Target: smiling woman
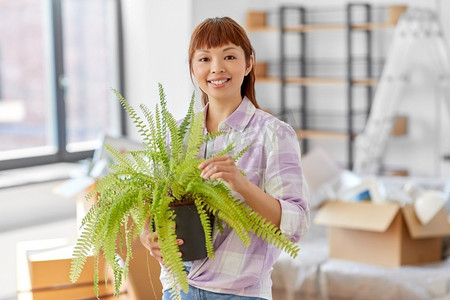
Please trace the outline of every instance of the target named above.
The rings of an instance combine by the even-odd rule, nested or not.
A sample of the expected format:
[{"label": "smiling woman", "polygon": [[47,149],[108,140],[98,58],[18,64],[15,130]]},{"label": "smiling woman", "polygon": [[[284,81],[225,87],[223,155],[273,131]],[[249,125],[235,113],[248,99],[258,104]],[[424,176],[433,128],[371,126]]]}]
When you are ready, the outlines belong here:
[{"label": "smiling woman", "polygon": [[[202,92],[203,112],[207,132],[221,132],[216,140],[207,141],[203,150],[198,154],[208,158],[197,166],[201,171],[199,176],[206,180],[219,179],[227,184],[233,195],[253,212],[261,216],[275,228],[279,229],[289,239],[294,242],[298,241],[308,228],[309,208],[306,187],[300,164],[300,151],[297,137],[292,127],[258,108],[255,96],[254,51],[246,34],[242,27],[229,17],[207,19],[196,27],[191,37],[189,52],[190,73]],[[251,243],[248,248],[238,239],[239,233],[216,218],[213,236],[214,257],[185,262],[185,269],[190,285],[187,294],[182,293],[181,299],[191,299],[200,295],[204,299],[271,299],[271,269],[280,251],[256,235],[251,235]],[[150,227],[145,227],[141,236],[141,242],[160,263],[164,262],[158,233],[152,232]],[[239,161],[234,161],[234,150],[224,154],[224,147],[231,143],[243,143],[251,145]],[[167,272],[171,271],[162,266],[161,280],[164,287],[163,299],[169,299],[171,284],[167,279]]]}]

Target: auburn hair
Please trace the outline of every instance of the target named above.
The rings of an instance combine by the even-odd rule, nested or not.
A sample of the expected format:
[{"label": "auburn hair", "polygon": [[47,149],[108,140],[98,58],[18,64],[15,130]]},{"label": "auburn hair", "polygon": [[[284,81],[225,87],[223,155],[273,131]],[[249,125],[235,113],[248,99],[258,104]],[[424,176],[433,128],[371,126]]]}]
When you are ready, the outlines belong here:
[{"label": "auburn hair", "polygon": [[[222,17],[218,18],[208,18],[197,26],[192,33],[189,48],[189,66],[192,79],[192,60],[196,50],[204,48],[216,48],[231,43],[242,48],[245,54],[246,62],[249,63],[252,54],[254,58],[254,50],[248,37],[244,29],[234,20],[228,17]],[[246,96],[258,109],[259,106],[256,100],[255,91],[255,74],[253,66],[248,75],[244,77],[244,80],[241,87],[241,97]],[[205,105],[208,103],[208,95],[202,91],[202,104]]]}]

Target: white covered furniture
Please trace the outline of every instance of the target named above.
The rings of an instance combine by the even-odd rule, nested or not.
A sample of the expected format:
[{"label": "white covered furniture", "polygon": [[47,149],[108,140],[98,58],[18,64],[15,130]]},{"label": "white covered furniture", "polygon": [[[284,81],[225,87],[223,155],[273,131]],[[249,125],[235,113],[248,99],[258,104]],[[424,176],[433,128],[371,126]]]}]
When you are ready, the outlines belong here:
[{"label": "white covered furniture", "polygon": [[283,253],[275,265],[272,275],[273,285],[273,300],[322,300],[331,299],[379,300],[383,299],[398,300],[450,300],[450,256],[438,263],[415,266],[404,266],[396,268],[388,268],[367,264],[328,258],[328,245],[325,227],[312,225],[309,231],[299,243],[300,249],[299,255],[295,260]]}]

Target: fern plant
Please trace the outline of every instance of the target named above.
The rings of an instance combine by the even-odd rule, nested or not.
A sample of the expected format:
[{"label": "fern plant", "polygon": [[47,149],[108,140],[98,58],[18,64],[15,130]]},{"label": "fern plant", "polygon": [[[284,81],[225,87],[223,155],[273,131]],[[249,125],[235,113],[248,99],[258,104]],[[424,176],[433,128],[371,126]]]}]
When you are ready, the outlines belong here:
[{"label": "fern plant", "polygon": [[[175,213],[170,207],[176,203],[189,202],[195,203],[206,238],[205,244],[208,257],[212,258],[214,254],[212,239],[213,226],[210,215],[216,218],[215,224],[221,229],[221,220],[232,227],[245,245],[250,246],[250,233],[252,232],[268,242],[296,257],[299,249],[271,223],[267,222],[243,202],[233,197],[228,187],[220,180],[202,179],[198,165],[206,158],[199,158],[200,147],[206,142],[219,136],[221,132],[204,134],[204,116],[202,112],[194,114],[194,94],[192,96],[187,114],[179,124],[168,110],[163,87],[159,84],[159,104],[152,113],[144,104],[140,106],[143,115],[142,119],[133,107],[117,91],[113,90],[124,108],[128,113],[143,139],[144,150],[121,153],[106,144],[107,150],[114,156],[115,162],[111,167],[112,172],[99,180],[94,191],[87,195],[87,199],[98,198],[82,220],[82,233],[78,239],[73,255],[70,273],[72,282],[76,282],[84,266],[88,255],[94,255],[96,267],[94,273],[94,288],[98,295],[98,261],[102,256],[113,270],[116,295],[118,295],[123,280],[127,275],[129,263],[132,258],[132,242],[142,231],[147,219],[158,235],[166,269],[173,281],[171,287],[173,298],[179,298],[181,290],[188,291],[187,278],[182,258],[178,254],[180,250],[176,242],[175,221]],[[214,156],[225,155],[236,147],[232,144]],[[124,246],[127,254],[123,262],[117,254]],[[234,157],[235,162],[248,150],[248,145]]]}]

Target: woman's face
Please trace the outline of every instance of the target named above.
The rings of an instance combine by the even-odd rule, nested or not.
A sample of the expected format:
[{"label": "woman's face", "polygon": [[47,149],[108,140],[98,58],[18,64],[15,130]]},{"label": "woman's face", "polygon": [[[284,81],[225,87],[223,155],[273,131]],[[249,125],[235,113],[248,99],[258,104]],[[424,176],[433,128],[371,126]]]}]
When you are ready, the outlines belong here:
[{"label": "woman's face", "polygon": [[241,101],[241,87],[244,77],[250,72],[253,62],[253,56],[248,63],[246,60],[244,51],[241,47],[230,43],[216,48],[197,49],[194,54],[191,62],[192,68],[192,72],[201,90],[208,95],[209,101]]}]

